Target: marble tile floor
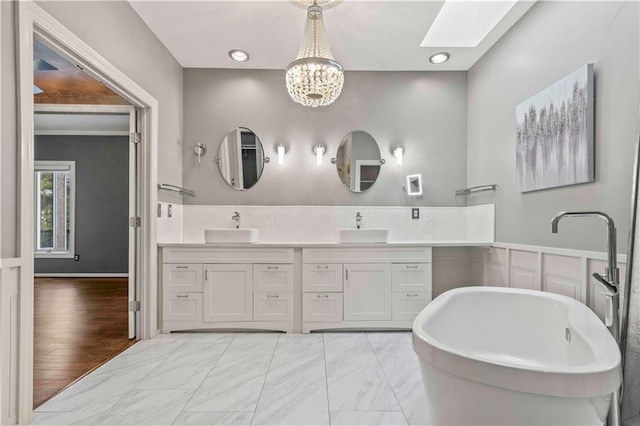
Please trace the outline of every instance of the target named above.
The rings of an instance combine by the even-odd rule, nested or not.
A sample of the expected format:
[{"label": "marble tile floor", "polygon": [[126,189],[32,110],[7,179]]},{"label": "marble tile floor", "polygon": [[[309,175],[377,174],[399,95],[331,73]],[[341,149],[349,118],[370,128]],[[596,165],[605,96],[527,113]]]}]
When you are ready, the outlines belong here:
[{"label": "marble tile floor", "polygon": [[263,333],[175,333],[139,342],[36,409],[31,424],[44,425],[99,424],[122,425],[425,425],[430,423],[416,356],[412,349],[410,332],[289,334]]}]

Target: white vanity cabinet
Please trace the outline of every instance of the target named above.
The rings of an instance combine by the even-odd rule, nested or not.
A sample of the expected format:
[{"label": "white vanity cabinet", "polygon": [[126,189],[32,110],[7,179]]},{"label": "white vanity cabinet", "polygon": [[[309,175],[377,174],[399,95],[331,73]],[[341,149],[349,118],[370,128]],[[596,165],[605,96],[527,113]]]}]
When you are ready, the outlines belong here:
[{"label": "white vanity cabinet", "polygon": [[303,331],[330,329],[386,329],[391,328],[406,329],[411,328],[414,317],[431,301],[432,289],[432,251],[430,247],[412,246],[393,247],[389,246],[353,246],[318,248],[303,248],[302,264],[303,272]]},{"label": "white vanity cabinet", "polygon": [[164,333],[179,330],[216,329],[257,329],[293,331],[294,309],[294,285],[293,248],[190,247],[170,246],[161,250],[162,272],[162,329]]}]

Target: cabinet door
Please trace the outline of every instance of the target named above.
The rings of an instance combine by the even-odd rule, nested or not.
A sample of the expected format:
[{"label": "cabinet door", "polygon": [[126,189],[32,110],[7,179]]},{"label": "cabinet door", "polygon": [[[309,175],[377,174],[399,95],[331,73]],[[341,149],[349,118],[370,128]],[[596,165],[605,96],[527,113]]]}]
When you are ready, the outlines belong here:
[{"label": "cabinet door", "polygon": [[432,267],[430,263],[414,263],[410,264],[392,264],[392,291],[397,292],[420,292],[431,291],[432,283]]},{"label": "cabinet door", "polygon": [[203,292],[203,264],[163,264],[163,286],[165,291],[174,292]]},{"label": "cabinet door", "polygon": [[203,313],[205,322],[210,321],[220,322],[225,321],[251,321],[253,314],[253,292],[252,265],[246,264],[205,265],[204,302]]},{"label": "cabinet door", "polygon": [[418,314],[431,300],[431,292],[402,292],[398,293],[394,292],[392,295],[393,314],[392,316],[393,320],[414,320]]},{"label": "cabinet door", "polygon": [[253,267],[253,290],[256,292],[293,292],[293,265],[273,264],[255,264]]},{"label": "cabinet door", "polygon": [[343,264],[303,264],[303,292],[343,292]]},{"label": "cabinet door", "polygon": [[342,321],[343,315],[343,293],[303,293],[303,321],[308,322],[337,322]]},{"label": "cabinet door", "polygon": [[163,303],[163,321],[180,321],[201,322],[203,318],[202,310],[203,308],[203,293],[166,292]]},{"label": "cabinet door", "polygon": [[344,286],[344,321],[373,320],[391,320],[392,315],[391,292],[391,264],[344,264],[345,273]]},{"label": "cabinet door", "polygon": [[254,321],[293,321],[293,293],[256,292],[254,295]]}]

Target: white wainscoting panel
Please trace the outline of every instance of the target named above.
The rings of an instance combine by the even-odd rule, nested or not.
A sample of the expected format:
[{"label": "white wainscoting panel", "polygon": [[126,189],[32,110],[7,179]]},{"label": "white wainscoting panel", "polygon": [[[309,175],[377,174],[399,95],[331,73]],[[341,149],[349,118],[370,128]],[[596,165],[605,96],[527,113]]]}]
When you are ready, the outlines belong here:
[{"label": "white wainscoting panel", "polygon": [[468,285],[483,285],[487,280],[485,276],[486,270],[487,258],[489,254],[489,249],[485,248],[478,248],[472,247],[468,249],[468,274],[467,272]]},{"label": "white wainscoting panel", "polygon": [[17,424],[18,418],[18,370],[19,348],[18,342],[19,330],[19,299],[20,267],[19,259],[2,259],[0,263],[0,381],[0,425],[12,425]]},{"label": "white wainscoting panel", "polygon": [[440,248],[433,248],[433,286],[432,290],[434,298],[448,290],[468,285],[468,250],[465,248]]},{"label": "white wainscoting panel", "polygon": [[[484,260],[485,278],[484,285],[502,284],[509,287],[548,291],[571,297],[588,305],[600,318],[604,318],[604,288],[591,276],[595,271],[603,274],[606,263],[606,253],[554,248],[497,242],[493,244],[491,249],[469,248],[469,271],[474,270],[473,276],[477,277],[481,268],[476,264],[481,261],[483,251],[487,254]],[[626,269],[626,255],[619,255],[617,260],[621,279],[624,280]],[[624,283],[620,283],[624,294]],[[505,278],[504,271],[509,271]]]},{"label": "white wainscoting panel", "polygon": [[487,258],[487,278],[486,285],[493,286],[504,287],[508,286],[508,273],[509,269],[508,250],[504,248],[500,248],[492,247],[489,251]]},{"label": "white wainscoting panel", "polygon": [[579,301],[586,302],[586,298],[582,297],[586,294],[584,275],[581,269],[582,265],[582,259],[578,257],[566,256],[544,253],[542,259],[543,270],[542,279],[542,290],[571,297]]},{"label": "white wainscoting panel", "polygon": [[510,250],[510,287],[533,290],[540,290],[540,280],[537,272],[538,260],[538,253],[518,250]]}]

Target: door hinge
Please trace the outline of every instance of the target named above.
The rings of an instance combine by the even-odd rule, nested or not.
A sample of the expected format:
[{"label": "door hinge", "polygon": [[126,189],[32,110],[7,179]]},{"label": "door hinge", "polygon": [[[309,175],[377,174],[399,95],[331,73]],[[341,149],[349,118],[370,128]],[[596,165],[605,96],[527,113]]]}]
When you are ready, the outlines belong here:
[{"label": "door hinge", "polygon": [[130,142],[134,144],[137,144],[141,142],[141,133],[137,132],[133,132],[130,136]]},{"label": "door hinge", "polygon": [[129,311],[132,312],[137,312],[141,310],[141,302],[139,301],[130,301],[129,304]]},{"label": "door hinge", "polygon": [[141,226],[141,217],[130,217],[130,222],[129,220],[130,227],[136,228]]}]

